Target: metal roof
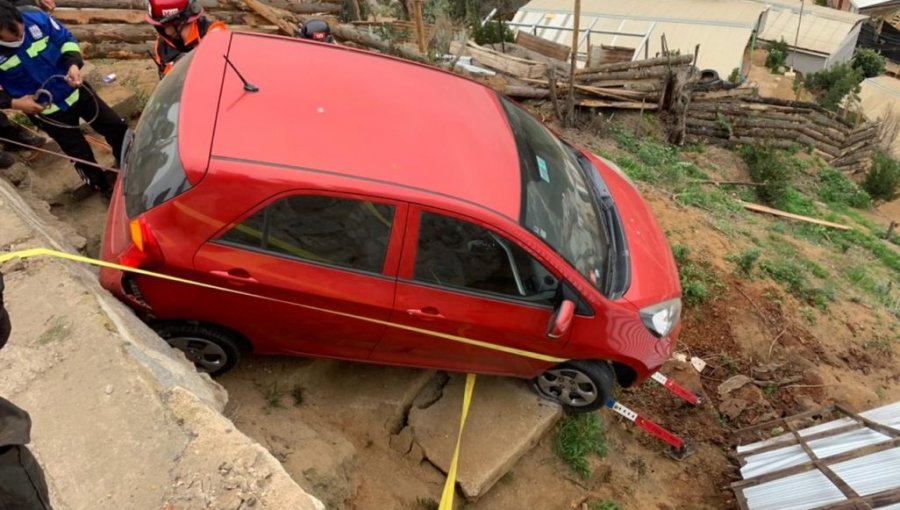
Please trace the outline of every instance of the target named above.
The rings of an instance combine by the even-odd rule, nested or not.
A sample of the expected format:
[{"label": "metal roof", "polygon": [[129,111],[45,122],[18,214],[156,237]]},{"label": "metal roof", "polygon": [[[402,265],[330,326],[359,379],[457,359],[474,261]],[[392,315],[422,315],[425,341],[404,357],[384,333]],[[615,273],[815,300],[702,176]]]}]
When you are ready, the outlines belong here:
[{"label": "metal roof", "polygon": [[[766,41],[776,42],[783,39],[793,47],[795,43],[800,50],[827,56],[835,52],[841,47],[856,25],[867,19],[867,16],[815,5],[810,0],[802,3],[803,16],[800,20],[801,2],[797,0],[750,0],[768,6],[760,32],[759,38]],[[799,39],[797,31],[800,24]]]},{"label": "metal roof", "polygon": [[[861,83],[859,96],[863,111],[866,117],[872,120],[879,119],[883,120],[888,117],[897,117],[900,121],[900,80],[891,76],[884,75],[867,79]],[[890,151],[893,156],[900,157],[900,136],[896,136],[891,144]]]},{"label": "metal roof", "polygon": [[883,4],[887,4],[897,1],[895,0],[851,0],[851,4],[857,9],[865,9],[878,6]]},{"label": "metal roof", "polygon": [[[900,489],[900,402],[855,415],[840,408],[836,409],[849,416],[797,431],[799,439],[791,433],[737,448],[738,455],[742,458],[741,474],[744,480],[733,485],[742,507],[753,510],[805,510],[850,501],[846,492],[853,491],[863,500],[870,496]],[[887,508],[900,509],[900,497],[896,497],[878,507],[869,500],[864,502],[871,508]],[[829,475],[837,476],[838,482],[831,482]],[[807,452],[807,448],[812,452],[813,458]]]},{"label": "metal roof", "polygon": [[[700,45],[697,66],[702,69],[715,69],[724,77],[741,65],[745,49],[765,7],[755,2],[743,0],[583,0],[581,4],[580,31],[588,29],[634,34],[628,35],[592,34],[590,38],[590,46],[605,45],[638,49],[638,58],[643,58],[645,54],[652,57],[661,51],[661,38],[664,34],[670,50],[678,49],[683,54],[693,54],[696,44]],[[513,27],[531,32],[541,37],[570,46],[572,41],[571,31],[574,17],[571,0],[533,0],[518,10],[513,20]],[[586,53],[588,46],[588,39],[582,36],[579,52]],[[530,29],[535,24],[569,29],[540,28]]]}]

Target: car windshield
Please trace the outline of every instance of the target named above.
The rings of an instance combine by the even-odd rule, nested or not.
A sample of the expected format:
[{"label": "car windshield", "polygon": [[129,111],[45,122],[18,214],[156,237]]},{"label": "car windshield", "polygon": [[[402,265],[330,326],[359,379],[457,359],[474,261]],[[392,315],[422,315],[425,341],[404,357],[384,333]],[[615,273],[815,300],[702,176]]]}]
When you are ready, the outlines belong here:
[{"label": "car windshield", "polygon": [[178,153],[178,121],[183,85],[193,53],[188,53],[160,83],[143,112],[137,127],[135,136],[126,156],[126,167],[123,179],[123,191],[127,215],[132,218],[188,190],[190,185]]},{"label": "car windshield", "polygon": [[581,166],[573,151],[528,113],[505,98],[501,98],[501,102],[507,114],[516,142],[520,162],[522,182],[522,208],[521,221],[524,226],[559,254],[591,283],[602,292],[604,288],[609,247],[609,238],[592,191]]}]

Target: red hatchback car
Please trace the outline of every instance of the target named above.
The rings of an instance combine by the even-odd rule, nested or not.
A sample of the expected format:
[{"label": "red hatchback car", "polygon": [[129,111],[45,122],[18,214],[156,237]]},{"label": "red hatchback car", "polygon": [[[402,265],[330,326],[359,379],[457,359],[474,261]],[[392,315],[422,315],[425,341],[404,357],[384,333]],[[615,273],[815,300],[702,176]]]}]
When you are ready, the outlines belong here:
[{"label": "red hatchback car", "polygon": [[[110,207],[102,251],[105,260],[244,292],[237,294],[104,268],[101,283],[131,307],[202,370],[216,375],[234,366],[242,352],[327,357],[375,363],[532,378],[537,392],[573,410],[587,411],[605,405],[615,380],[626,387],[644,380],[670,357],[679,328],[681,305],[677,270],[666,239],[642,197],[613,165],[561,140],[512,101],[475,82],[436,69],[349,48],[265,35],[220,32],[212,34],[162,81],[145,110],[124,156],[125,166]],[[223,54],[258,91],[248,91]]]}]

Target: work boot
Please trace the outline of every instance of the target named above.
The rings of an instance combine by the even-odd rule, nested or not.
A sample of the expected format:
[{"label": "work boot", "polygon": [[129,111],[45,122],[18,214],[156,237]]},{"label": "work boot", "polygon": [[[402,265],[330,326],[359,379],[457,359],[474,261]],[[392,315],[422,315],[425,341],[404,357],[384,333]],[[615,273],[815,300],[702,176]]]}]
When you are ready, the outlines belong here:
[{"label": "work boot", "polygon": [[15,162],[15,158],[7,152],[3,151],[0,151],[0,169],[5,169],[11,167]]},{"label": "work boot", "polygon": [[11,140],[29,146],[29,147],[24,147],[20,145],[10,143],[6,144],[6,150],[14,152],[26,150],[30,147],[40,147],[47,143],[47,139],[43,137],[35,135],[23,129],[18,129],[8,138]]}]

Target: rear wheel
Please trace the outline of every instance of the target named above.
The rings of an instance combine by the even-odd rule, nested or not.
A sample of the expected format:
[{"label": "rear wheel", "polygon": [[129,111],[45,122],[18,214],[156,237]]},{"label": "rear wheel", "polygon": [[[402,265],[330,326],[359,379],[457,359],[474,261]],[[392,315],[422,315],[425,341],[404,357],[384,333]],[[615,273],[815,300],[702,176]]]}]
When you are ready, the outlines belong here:
[{"label": "rear wheel", "polygon": [[240,358],[241,352],[241,340],[237,335],[225,329],[207,325],[183,322],[176,323],[163,323],[155,325],[154,329],[169,345],[182,351],[189,361],[193,362],[198,371],[214,375],[220,375],[234,367]]},{"label": "rear wheel", "polygon": [[566,362],[548,370],[533,380],[534,388],[541,396],[559,403],[569,412],[580,413],[593,411],[603,407],[612,395],[614,377],[608,362],[594,361],[573,360]]}]

